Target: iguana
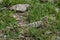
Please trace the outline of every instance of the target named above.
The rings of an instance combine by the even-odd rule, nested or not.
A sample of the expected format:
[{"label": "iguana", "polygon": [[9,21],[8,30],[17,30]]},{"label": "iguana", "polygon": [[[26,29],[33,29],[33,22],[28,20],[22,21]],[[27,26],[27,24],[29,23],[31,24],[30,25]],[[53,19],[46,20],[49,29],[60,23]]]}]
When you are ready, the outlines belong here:
[{"label": "iguana", "polygon": [[39,21],[27,24],[23,24],[20,26],[24,26],[33,27],[43,27],[41,26],[46,25],[44,24],[48,22],[47,21],[48,17],[46,16],[44,17],[40,20]]}]

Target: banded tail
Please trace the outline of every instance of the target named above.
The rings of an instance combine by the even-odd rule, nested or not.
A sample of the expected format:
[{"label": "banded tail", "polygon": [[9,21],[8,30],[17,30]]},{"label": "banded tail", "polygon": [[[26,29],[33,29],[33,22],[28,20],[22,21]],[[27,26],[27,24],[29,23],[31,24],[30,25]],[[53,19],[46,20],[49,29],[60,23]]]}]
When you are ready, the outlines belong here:
[{"label": "banded tail", "polygon": [[39,21],[27,24],[20,25],[23,26],[34,27],[38,27],[42,25],[44,22],[45,21],[47,20],[47,16],[44,17]]}]

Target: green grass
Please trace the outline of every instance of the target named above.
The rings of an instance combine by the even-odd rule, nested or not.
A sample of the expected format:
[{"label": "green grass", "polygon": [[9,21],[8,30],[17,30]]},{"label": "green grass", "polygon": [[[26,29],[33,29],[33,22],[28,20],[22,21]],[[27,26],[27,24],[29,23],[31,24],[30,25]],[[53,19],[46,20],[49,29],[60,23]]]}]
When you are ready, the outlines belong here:
[{"label": "green grass", "polygon": [[13,26],[15,24],[13,23],[17,21],[13,18],[9,16],[11,16],[13,12],[8,10],[2,10],[4,11],[0,12],[0,29],[5,28],[7,26]]},{"label": "green grass", "polygon": [[[33,35],[35,40],[51,40],[51,39],[53,35],[56,35],[57,34],[58,36],[60,36],[59,33],[57,34],[57,31],[59,31],[60,32],[60,12],[57,13],[55,10],[55,8],[59,6],[60,7],[60,5],[59,4],[60,4],[60,2],[57,4],[57,6],[50,3],[40,3],[39,0],[18,0],[16,1],[16,0],[3,0],[2,6],[4,7],[4,6],[12,6],[12,5],[19,4],[19,3],[22,3],[23,4],[23,3],[27,3],[30,4],[30,7],[28,11],[29,13],[28,19],[31,22],[37,21],[40,20],[41,18],[45,16],[50,16],[51,14],[56,14],[56,17],[57,18],[56,21],[55,21],[56,23],[51,25],[50,24],[47,27],[39,28],[38,30],[37,28],[29,28],[29,30],[28,30],[31,36],[33,37]],[[11,33],[10,31],[7,31],[7,29],[5,29],[8,26],[14,27],[15,26],[14,23],[16,22],[16,20],[10,16],[15,12],[9,10],[1,10],[1,12],[0,12],[0,29],[5,29],[6,32],[5,34],[7,34],[8,37],[13,38],[16,36],[17,37],[19,33],[22,30],[20,29],[18,32],[18,33],[17,32],[14,32],[12,31]],[[52,34],[45,34],[46,31],[50,30],[52,32]],[[54,21],[50,20],[50,22],[54,22]],[[59,21],[59,22],[56,22],[56,21]],[[15,35],[15,34],[17,34]],[[60,11],[60,10],[59,10]],[[49,21],[49,20],[48,21]],[[16,26],[17,27],[17,26]],[[18,28],[17,28],[18,29]],[[14,29],[15,30],[15,29]],[[14,36],[13,35],[14,35]]]}]

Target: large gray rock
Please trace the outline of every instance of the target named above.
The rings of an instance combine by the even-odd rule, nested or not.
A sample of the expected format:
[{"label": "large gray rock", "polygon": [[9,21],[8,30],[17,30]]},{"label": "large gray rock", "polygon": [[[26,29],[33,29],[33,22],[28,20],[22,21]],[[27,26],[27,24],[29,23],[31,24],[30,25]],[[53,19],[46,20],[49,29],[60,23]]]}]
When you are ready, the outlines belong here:
[{"label": "large gray rock", "polygon": [[12,10],[14,10],[24,12],[28,9],[29,5],[30,4],[19,4],[15,5],[13,5],[13,6],[9,8]]}]

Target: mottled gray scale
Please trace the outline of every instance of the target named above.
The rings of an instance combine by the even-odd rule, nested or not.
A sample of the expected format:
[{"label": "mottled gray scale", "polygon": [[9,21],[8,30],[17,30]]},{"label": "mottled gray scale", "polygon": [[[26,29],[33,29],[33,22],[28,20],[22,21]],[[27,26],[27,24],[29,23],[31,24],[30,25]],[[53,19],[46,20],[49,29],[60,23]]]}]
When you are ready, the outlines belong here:
[{"label": "mottled gray scale", "polygon": [[14,5],[9,8],[10,10],[14,10],[24,12],[28,9],[29,5],[30,4],[17,4],[15,5]]},{"label": "mottled gray scale", "polygon": [[36,22],[34,22],[27,25],[30,27],[37,27],[41,25],[42,21],[38,21]]},{"label": "mottled gray scale", "polygon": [[40,27],[38,26],[42,25],[43,21],[47,21],[47,16],[44,17],[39,21],[28,24],[29,27]]},{"label": "mottled gray scale", "polygon": [[38,27],[42,25],[43,24],[45,24],[42,22],[47,20],[47,16],[44,17],[40,20],[39,21],[27,24],[23,24],[22,26],[34,27]]}]

